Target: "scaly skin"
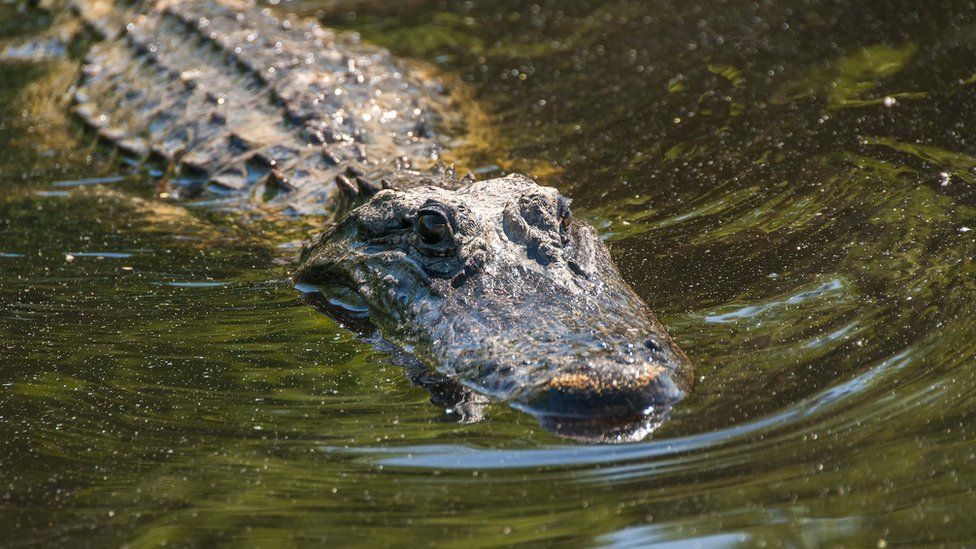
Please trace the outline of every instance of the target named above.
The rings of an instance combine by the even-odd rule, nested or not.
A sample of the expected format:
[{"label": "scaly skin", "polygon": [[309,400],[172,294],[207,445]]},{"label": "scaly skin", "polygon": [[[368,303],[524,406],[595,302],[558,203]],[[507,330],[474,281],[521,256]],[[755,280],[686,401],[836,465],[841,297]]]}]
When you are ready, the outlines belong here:
[{"label": "scaly skin", "polygon": [[105,0],[76,0],[72,5],[88,26],[106,39],[93,46],[74,92],[76,113],[105,138],[137,157],[153,155],[176,167],[182,194],[204,191],[230,199],[230,207],[266,206],[294,214],[332,214],[342,194],[374,191],[362,175],[371,174],[374,181],[407,168],[427,168],[439,158],[440,148],[429,129],[435,116],[429,107],[447,102],[438,85],[410,74],[385,50],[359,42],[356,36],[329,31],[312,21],[275,17],[271,12],[227,1],[146,2],[125,9]]}]

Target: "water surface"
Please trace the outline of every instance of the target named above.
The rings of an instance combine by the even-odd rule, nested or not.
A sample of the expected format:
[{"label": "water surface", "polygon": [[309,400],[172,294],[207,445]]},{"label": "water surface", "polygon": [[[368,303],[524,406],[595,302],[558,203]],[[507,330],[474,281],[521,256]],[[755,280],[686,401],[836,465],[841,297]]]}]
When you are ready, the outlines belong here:
[{"label": "water surface", "polygon": [[[290,2],[281,6],[357,32],[466,84],[490,115],[491,142],[471,144],[459,154],[480,173],[522,169],[573,197],[575,213],[600,227],[624,275],[669,327],[696,365],[697,388],[665,424],[640,443],[587,446],[555,437],[526,415],[493,403],[477,423],[430,403],[431,393],[412,384],[392,355],[303,304],[287,279],[295,241],[319,228],[315,222],[243,221],[155,196],[153,178],[129,166],[72,120],[62,97],[77,71],[77,60],[0,65],[0,515],[5,545],[229,544],[282,546],[321,542],[482,546],[521,543],[639,546],[685,540],[704,546],[958,544],[975,540],[976,284],[976,146],[976,8],[969,2],[759,2],[431,1],[406,2]],[[9,41],[48,27],[48,15],[0,2],[0,34]]]}]

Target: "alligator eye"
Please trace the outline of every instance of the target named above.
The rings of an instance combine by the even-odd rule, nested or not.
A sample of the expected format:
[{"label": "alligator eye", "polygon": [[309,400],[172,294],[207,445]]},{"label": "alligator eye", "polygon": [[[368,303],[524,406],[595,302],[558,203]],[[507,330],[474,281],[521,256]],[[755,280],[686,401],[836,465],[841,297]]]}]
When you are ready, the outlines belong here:
[{"label": "alligator eye", "polygon": [[417,234],[423,243],[429,245],[436,245],[445,241],[449,234],[450,228],[448,221],[444,215],[435,211],[424,211],[419,214],[417,218],[416,228]]}]

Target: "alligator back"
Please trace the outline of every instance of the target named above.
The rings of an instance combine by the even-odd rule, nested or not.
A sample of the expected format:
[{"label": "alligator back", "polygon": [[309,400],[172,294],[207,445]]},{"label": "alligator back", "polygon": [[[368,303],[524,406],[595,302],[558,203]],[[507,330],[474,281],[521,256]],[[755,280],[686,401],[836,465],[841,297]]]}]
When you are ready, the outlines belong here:
[{"label": "alligator back", "polygon": [[270,10],[224,0],[161,1],[122,5],[107,0],[76,0],[71,7],[103,39],[92,47],[73,95],[77,114],[100,135],[136,157],[158,156],[173,167],[177,192],[202,191],[228,196],[236,204],[264,203],[294,214],[327,213],[336,201],[347,172],[392,173],[403,166],[426,167],[438,159],[440,148],[431,132],[432,104],[445,101],[438,84],[405,69],[386,50],[360,42],[357,35],[332,32],[311,20],[279,17]]}]

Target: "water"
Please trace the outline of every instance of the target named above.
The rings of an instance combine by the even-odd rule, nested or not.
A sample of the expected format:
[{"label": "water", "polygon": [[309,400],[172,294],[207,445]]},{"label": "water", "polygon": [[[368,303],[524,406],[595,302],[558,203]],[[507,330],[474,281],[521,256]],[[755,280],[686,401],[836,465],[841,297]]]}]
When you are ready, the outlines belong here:
[{"label": "water", "polygon": [[[970,2],[693,3],[685,2],[419,2],[293,2],[288,6],[432,64],[466,84],[489,113],[490,139],[461,151],[473,168],[525,170],[573,196],[575,213],[601,228],[623,273],[665,322],[696,365],[697,389],[667,423],[639,444],[583,445],[554,437],[525,414],[491,404],[476,423],[430,403],[431,394],[409,382],[397,358],[306,306],[289,283],[287,257],[316,224],[241,220],[155,198],[152,179],[130,169],[68,117],[59,96],[78,68],[73,60],[0,67],[0,522],[6,526],[2,545],[213,544],[286,546],[310,543],[486,545],[524,543],[638,546],[684,540],[711,547],[745,544],[873,546],[973,542],[976,476],[974,251],[975,247],[976,9]],[[0,33],[9,39],[47,26],[44,14],[0,3]]]}]

